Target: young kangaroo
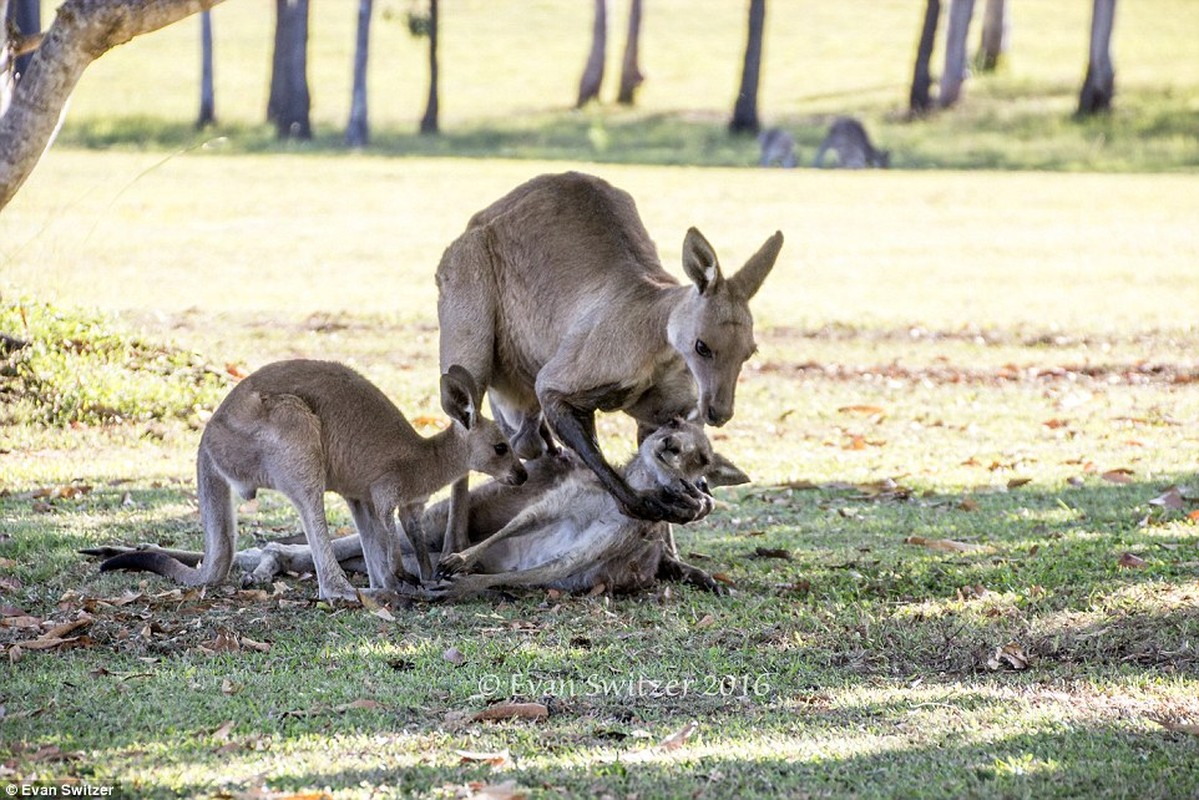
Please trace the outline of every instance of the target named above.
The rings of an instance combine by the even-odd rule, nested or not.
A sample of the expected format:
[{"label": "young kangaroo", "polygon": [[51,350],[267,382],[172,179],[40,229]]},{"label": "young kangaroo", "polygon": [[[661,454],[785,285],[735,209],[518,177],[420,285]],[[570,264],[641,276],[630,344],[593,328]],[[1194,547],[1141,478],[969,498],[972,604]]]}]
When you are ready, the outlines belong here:
[{"label": "young kangaroo", "polygon": [[798,164],[794,140],[790,134],[779,128],[771,128],[761,132],[758,137],[761,153],[759,166],[764,167],[778,166],[784,168],[795,168]]},{"label": "young kangaroo", "polygon": [[397,513],[417,558],[421,580],[433,576],[420,518],[429,495],[473,469],[487,473],[508,484],[522,484],[528,475],[497,425],[479,414],[480,394],[472,377],[461,367],[451,366],[441,378],[441,405],[454,422],[448,429],[429,438],[421,437],[380,389],[343,364],[296,359],[274,363],[260,369],[233,388],[206,425],[197,455],[197,492],[205,538],[203,564],[198,570],[160,553],[140,550],[105,562],[101,569],[145,569],[188,585],[212,584],[226,578],[235,555],[236,519],[233,491],[248,500],[262,487],[282,492],[298,510],[313,559],[321,599],[353,599],[356,594],[338,563],[327,528],[323,495],[330,490],[345,498],[360,537],[371,588],[404,591],[418,580],[404,568],[395,520]]},{"label": "young kangaroo", "polygon": [[[448,247],[437,269],[441,365],[460,363],[490,395],[500,424],[506,423],[518,453],[528,459],[553,447],[551,433],[576,452],[628,514],[645,520],[687,522],[705,513],[702,498],[689,494],[635,490],[604,458],[596,439],[595,412],[623,410],[639,422],[639,439],[674,417],[697,413],[702,422],[721,426],[733,416],[736,381],[743,363],[755,350],[749,302],[773,267],[782,245],[783,235],[775,232],[739,272],[725,279],[713,248],[695,228],[688,231],[683,243],[683,265],[691,283],[683,286],[663,268],[630,196],[596,177],[575,173],[536,177],[474,216],[463,234]],[[466,545],[460,524],[455,525],[442,550],[448,555]],[[465,488],[457,485],[454,498],[465,497]]]},{"label": "young kangaroo", "polygon": [[833,122],[828,133],[818,150],[813,166],[817,168],[823,167],[826,154],[831,150],[836,154],[838,168],[857,169],[869,167],[888,168],[890,163],[890,152],[886,150],[879,150],[873,147],[863,125],[858,120],[848,117],[839,117]]},{"label": "young kangaroo", "polygon": [[[683,580],[714,591],[720,586],[704,572],[677,560],[668,523],[650,523],[613,512],[616,503],[577,456],[568,451],[558,455],[544,455],[527,463],[528,481],[517,486],[491,480],[471,490],[468,531],[471,542],[483,548],[475,567],[482,575],[459,576],[446,593],[457,597],[497,585],[557,588],[571,591],[587,589],[601,582],[612,592],[630,592],[643,588],[656,578]],[[674,421],[648,437],[624,472],[634,486],[644,488],[685,481],[723,487],[748,482],[748,477],[721,455],[713,453],[699,426]],[[265,583],[281,572],[313,572],[312,549],[305,545],[273,542],[235,553],[235,561],[247,576],[246,583]],[[449,514],[449,500],[426,509],[422,524],[430,549],[439,549]],[[333,551],[344,569],[365,570],[360,536],[346,536],[333,540]],[[81,552],[108,557],[133,550],[104,546]],[[157,551],[194,565],[201,554],[177,551]],[[503,529],[505,540],[489,544],[488,539]]]},{"label": "young kangaroo", "polygon": [[[648,522],[626,515],[595,474],[579,465],[529,503],[509,510],[514,512],[498,531],[461,552],[442,558],[441,571],[456,575],[450,595],[468,594],[497,586],[519,587],[538,586],[576,591],[601,583],[614,592],[640,590],[660,575],[679,578],[714,590],[718,586],[705,572],[676,560],[668,522]],[[715,454],[700,425],[675,419],[649,435],[623,471],[625,479],[638,491],[664,489],[694,497],[709,511],[713,498],[696,486],[733,485],[749,479],[728,461]],[[498,496],[529,496],[523,489],[505,493],[501,486]],[[474,498],[472,508],[482,499]]]}]

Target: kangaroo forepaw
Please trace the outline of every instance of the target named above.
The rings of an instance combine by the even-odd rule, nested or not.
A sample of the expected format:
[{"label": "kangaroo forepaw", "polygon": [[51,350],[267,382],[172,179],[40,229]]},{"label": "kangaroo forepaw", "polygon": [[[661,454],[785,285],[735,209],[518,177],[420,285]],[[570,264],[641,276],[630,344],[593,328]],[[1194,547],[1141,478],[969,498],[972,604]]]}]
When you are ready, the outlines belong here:
[{"label": "kangaroo forepaw", "polygon": [[435,575],[435,579],[440,580],[448,579],[456,575],[464,574],[469,571],[473,565],[473,561],[469,559],[461,553],[452,553],[442,558],[439,563]]}]

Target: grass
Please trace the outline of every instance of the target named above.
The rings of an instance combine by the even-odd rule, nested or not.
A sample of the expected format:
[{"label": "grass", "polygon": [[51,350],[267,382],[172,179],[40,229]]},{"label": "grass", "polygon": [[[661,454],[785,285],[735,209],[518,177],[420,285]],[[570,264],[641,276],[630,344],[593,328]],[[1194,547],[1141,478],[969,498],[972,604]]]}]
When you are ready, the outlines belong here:
[{"label": "grass", "polygon": [[[753,144],[723,137],[743,25],[738,4],[711,3],[695,13],[650,3],[645,54],[650,79],[637,110],[566,111],[575,78],[585,47],[586,4],[526,3],[521,16],[478,2],[446,4],[446,136],[435,141],[407,134],[420,112],[420,47],[388,20],[376,28],[376,149],[352,155],[337,148],[353,13],[314,21],[317,142],[276,146],[259,123],[270,15],[256,4],[230,3],[217,10],[219,142],[189,133],[194,67],[173,56],[196,39],[192,22],[137,41],[97,62],[77,92],[63,136],[0,219],[0,332],[32,344],[0,355],[0,780],[115,785],[126,797],[459,796],[510,782],[531,796],[1181,797],[1199,794],[1193,731],[1199,720],[1199,543],[1196,453],[1199,392],[1194,175],[1195,165],[1196,62],[1179,56],[1197,25],[1191,3],[1146,0],[1118,20],[1119,110],[1095,122],[1068,120],[1086,23],[1082,4],[1018,4],[1014,55],[1002,75],[971,80],[964,108],[917,124],[898,121],[917,18],[910,3],[772,5],[762,107],[812,148],[827,115],[861,113],[907,169],[869,175],[751,170]],[[261,591],[182,591],[158,579],[98,574],[75,550],[98,543],[150,541],[199,547],[193,469],[199,427],[236,373],[295,355],[340,359],[365,372],[411,416],[437,416],[434,265],[471,213],[533,174],[581,167],[631,191],[672,272],[688,225],[701,227],[731,270],[777,228],[788,237],[778,266],[753,304],[761,353],[743,371],[736,420],[715,434],[717,447],[755,477],[702,522],[677,532],[686,558],[736,583],[728,598],[668,585],[638,597],[523,595],[394,611],[394,619],[316,604],[312,578],[289,577]],[[241,509],[243,542],[295,532],[296,516],[280,497],[267,493]],[[506,699],[546,703],[545,721],[472,722],[472,714]],[[625,419],[601,419],[607,453],[628,453],[632,431]],[[78,622],[59,646],[32,649],[39,634]],[[951,552],[907,542],[914,537],[963,543]],[[333,525],[349,524],[344,506],[329,502]]]}]

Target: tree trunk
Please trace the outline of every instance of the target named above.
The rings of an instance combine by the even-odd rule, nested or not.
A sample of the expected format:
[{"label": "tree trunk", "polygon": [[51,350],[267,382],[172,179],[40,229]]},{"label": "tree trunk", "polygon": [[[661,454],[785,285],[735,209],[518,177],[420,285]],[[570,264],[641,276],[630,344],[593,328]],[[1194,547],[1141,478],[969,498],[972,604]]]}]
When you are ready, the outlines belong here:
[{"label": "tree trunk", "polygon": [[619,104],[633,105],[636,90],[645,79],[639,65],[639,42],[642,12],[642,0],[632,0],[630,8],[628,28],[617,100]]},{"label": "tree trunk", "polygon": [[438,0],[430,0],[429,39],[429,89],[425,111],[420,123],[419,130],[421,134],[435,135],[439,133],[439,92],[438,83],[439,79],[438,56],[439,18]]},{"label": "tree trunk", "polygon": [[913,80],[910,94],[909,105],[910,115],[917,116],[927,113],[932,107],[930,92],[932,82],[930,68],[931,55],[935,42],[941,7],[940,0],[927,0],[915,63]]},{"label": "tree trunk", "polygon": [[766,10],[765,0],[750,0],[749,6],[747,43],[745,52],[740,86],[729,128],[731,133],[757,133],[760,128],[757,105],[757,99],[763,47],[763,34]]},{"label": "tree trunk", "polygon": [[199,111],[196,125],[199,130],[216,123],[213,59],[213,38],[211,16],[211,11],[203,11],[201,15],[201,48],[202,52],[200,102]]},{"label": "tree trunk", "polygon": [[222,0],[67,0],[58,8],[56,18],[33,57],[28,70],[14,91],[11,104],[0,120],[0,210],[5,207],[31,173],[50,140],[67,99],[86,67],[106,51],[139,35],[153,31],[193,14],[210,8]]},{"label": "tree trunk", "polygon": [[365,147],[369,142],[367,71],[369,52],[369,41],[373,4],[373,0],[359,0],[351,103],[345,138],[346,145],[353,148]]},{"label": "tree trunk", "polygon": [[581,107],[590,101],[598,97],[603,81],[606,53],[606,32],[607,0],[594,0],[594,16],[591,49],[580,82],[576,107]]},{"label": "tree trunk", "polygon": [[1113,28],[1116,0],[1094,0],[1092,17],[1088,65],[1079,99],[1078,114],[1083,116],[1110,110],[1114,94],[1114,84],[1115,74],[1110,52],[1110,45]]},{"label": "tree trunk", "polygon": [[945,67],[941,79],[938,103],[941,108],[952,107],[959,99],[962,85],[967,75],[967,36],[973,12],[974,0],[951,0],[949,10],[946,40]]},{"label": "tree trunk", "polygon": [[0,0],[0,118],[4,115],[10,104],[15,85],[15,63],[14,48],[9,35],[9,27],[7,23],[11,9],[9,4],[10,0]]},{"label": "tree trunk", "polygon": [[[12,0],[8,5],[7,12],[0,15],[0,19],[10,19],[22,35],[27,37],[36,36],[41,30],[40,0]],[[33,56],[31,52],[16,57],[15,70],[17,78],[26,71]]]},{"label": "tree trunk", "polygon": [[307,78],[307,60],[309,0],[275,0],[277,13],[270,90],[267,112],[268,121],[273,122],[279,139],[295,138],[300,139],[311,139],[310,110],[310,97]]},{"label": "tree trunk", "polygon": [[995,70],[1006,53],[1010,37],[1010,22],[1006,0],[986,0],[984,11],[979,51],[975,61],[980,72],[990,72]]}]

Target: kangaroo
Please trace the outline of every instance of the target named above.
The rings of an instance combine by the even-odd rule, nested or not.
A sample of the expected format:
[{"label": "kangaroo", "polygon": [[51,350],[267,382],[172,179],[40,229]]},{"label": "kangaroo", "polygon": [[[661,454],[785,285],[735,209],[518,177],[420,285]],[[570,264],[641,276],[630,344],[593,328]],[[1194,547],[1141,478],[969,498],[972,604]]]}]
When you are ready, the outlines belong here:
[{"label": "kangaroo", "polygon": [[784,168],[795,168],[798,164],[794,140],[790,134],[779,128],[771,128],[759,133],[758,140],[761,151],[759,166],[764,167],[778,166]]},{"label": "kangaroo", "polygon": [[813,166],[822,169],[827,151],[833,150],[837,158],[836,165],[841,168],[856,169],[869,167],[888,168],[890,164],[890,151],[873,148],[863,125],[856,119],[849,117],[839,117],[832,124],[816,155]]},{"label": "kangaroo", "polygon": [[[683,286],[663,268],[631,196],[598,178],[576,172],[536,177],[471,217],[466,231],[448,247],[437,269],[441,365],[460,363],[490,395],[498,422],[509,432],[518,455],[529,459],[552,449],[554,435],[577,454],[627,514],[649,521],[688,522],[703,514],[705,506],[698,494],[675,489],[637,492],[602,456],[595,433],[595,412],[622,410],[638,421],[639,440],[672,418],[697,413],[701,421],[720,427],[733,416],[735,387],[742,364],[756,350],[748,303],[773,267],[782,245],[783,235],[776,231],[737,273],[725,279],[713,247],[692,227],[683,240],[683,267],[691,283]],[[446,556],[467,546],[462,526],[455,524],[442,549]],[[458,485],[453,497],[465,498],[465,485]]]},{"label": "kangaroo", "polygon": [[106,561],[101,570],[138,569],[153,571],[187,585],[212,584],[226,579],[233,561],[237,519],[232,490],[248,500],[262,487],[282,492],[299,512],[323,599],[354,599],[357,595],[339,564],[327,530],[323,493],[332,490],[346,500],[361,541],[371,588],[409,593],[418,581],[403,565],[395,520],[397,513],[419,564],[420,581],[432,579],[432,569],[420,519],[429,495],[473,469],[485,472],[508,484],[520,485],[528,475],[498,426],[478,413],[480,394],[474,380],[461,366],[451,366],[441,378],[441,403],[453,422],[448,429],[429,438],[420,437],[390,400],[370,382],[346,366],[332,362],[297,360],[274,363],[259,369],[233,388],[204,428],[197,457],[197,492],[205,540],[202,567],[197,569],[161,553],[142,550]]},{"label": "kangaroo", "polygon": [[[568,451],[557,455],[544,455],[527,463],[528,480],[519,487],[492,480],[470,491],[469,540],[484,549],[475,566],[481,574],[459,575],[444,594],[460,597],[497,586],[541,586],[572,591],[588,589],[601,582],[613,593],[638,591],[658,579],[682,580],[714,591],[720,585],[700,569],[678,562],[668,523],[652,523],[613,513],[616,503],[577,456]],[[634,486],[654,486],[685,478],[711,486],[737,485],[750,479],[720,454],[713,453],[699,425],[675,421],[648,437],[624,472]],[[280,572],[313,572],[312,548],[273,541],[263,547],[238,551],[234,560],[246,574],[246,583],[267,583]],[[425,510],[422,527],[430,549],[438,549],[449,516],[448,499]],[[344,569],[364,570],[360,537],[353,535],[333,540],[333,550]],[[107,556],[133,551],[115,546],[83,550],[85,554]],[[155,550],[194,565],[200,558],[200,553]],[[490,543],[490,537],[500,531],[509,540]]]}]

